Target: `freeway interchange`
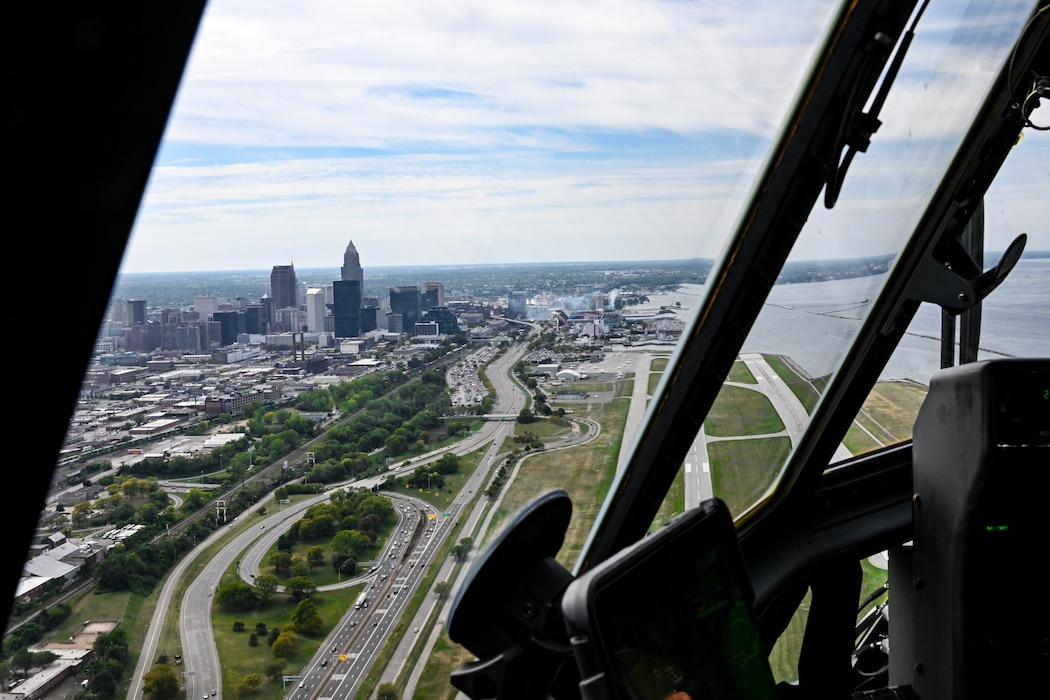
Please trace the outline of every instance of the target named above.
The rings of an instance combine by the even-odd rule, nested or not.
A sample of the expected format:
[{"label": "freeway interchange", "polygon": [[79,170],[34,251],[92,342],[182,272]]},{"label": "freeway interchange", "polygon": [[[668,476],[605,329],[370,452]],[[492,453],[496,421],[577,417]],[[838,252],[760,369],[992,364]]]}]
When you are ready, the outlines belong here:
[{"label": "freeway interchange", "polygon": [[[462,455],[487,446],[485,454],[456,497],[440,512],[421,499],[385,492],[394,503],[399,521],[368,571],[336,585],[361,587],[368,600],[359,608],[351,605],[321,645],[318,652],[298,673],[285,676],[285,697],[294,700],[330,697],[350,697],[357,693],[392,634],[401,632],[405,637],[393,654],[382,677],[396,678],[414,644],[421,643],[437,604],[424,605],[410,621],[405,610],[431,565],[442,567],[433,581],[450,581],[454,593],[460,582],[451,580],[454,569],[451,561],[435,561],[447,537],[473,537],[477,542],[484,530],[485,500],[480,497],[501,454],[503,441],[514,434],[514,421],[490,421],[460,443],[404,462],[389,473],[403,475],[450,452]],[[236,534],[204,564],[178,600],[174,591],[191,562],[214,541],[230,534],[222,528],[188,554],[165,583],[129,692],[129,700],[142,698],[143,677],[155,657],[164,618],[170,611],[178,611],[186,698],[222,696],[222,668],[214,638],[211,611],[215,590],[223,575],[235,566],[241,579],[251,583],[279,536],[311,506],[329,499],[327,492],[290,504]],[[786,433],[794,439],[798,411],[804,412],[779,378],[753,355],[742,357],[760,382],[754,389],[768,396],[787,427]],[[514,415],[527,404],[524,390],[509,378],[509,369],[524,355],[524,343],[494,361],[488,374],[498,397],[494,413]],[[633,357],[634,391],[621,449],[629,447],[645,413],[650,356],[644,353]],[[705,438],[702,432],[685,464],[687,506],[710,496]],[[597,434],[598,426],[589,420],[576,423],[564,446],[586,442]],[[383,476],[342,485],[352,488],[373,488]]]},{"label": "freeway interchange", "polygon": [[[397,476],[451,452],[464,455],[488,444],[487,454],[448,508],[440,513],[422,500],[390,493],[399,514],[399,522],[371,570],[342,584],[349,585],[365,584],[370,599],[366,608],[349,610],[331,632],[321,650],[288,685],[286,696],[302,699],[337,693],[354,693],[389,636],[445,539],[451,534],[463,509],[484,490],[485,479],[505,438],[513,433],[513,422],[487,422],[478,431],[456,445],[408,461],[390,472]],[[327,492],[290,504],[236,534],[204,564],[179,598],[177,594],[179,583],[198,557],[217,541],[229,535],[228,528],[221,528],[186,555],[165,582],[128,693],[129,700],[143,697],[144,678],[156,656],[166,615],[178,613],[184,687],[187,698],[222,697],[222,668],[213,632],[211,610],[215,591],[223,575],[235,565],[241,578],[251,583],[265,555],[279,536],[311,506],[328,498]],[[514,415],[526,405],[525,392],[508,378],[508,371],[526,351],[521,343],[495,361],[489,373],[497,395],[496,411]],[[373,488],[376,478],[344,484],[351,488]]]}]

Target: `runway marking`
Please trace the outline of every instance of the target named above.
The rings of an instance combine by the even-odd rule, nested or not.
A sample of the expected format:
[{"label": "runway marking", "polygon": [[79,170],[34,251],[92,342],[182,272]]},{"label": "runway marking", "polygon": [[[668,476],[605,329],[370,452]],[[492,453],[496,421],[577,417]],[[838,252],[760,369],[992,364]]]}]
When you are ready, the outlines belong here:
[{"label": "runway marking", "polygon": [[709,464],[705,461],[702,465],[702,469],[705,473],[709,472]]},{"label": "runway marking", "polygon": [[692,464],[687,462],[685,465],[685,471],[687,474],[692,473],[693,469],[693,465]]}]

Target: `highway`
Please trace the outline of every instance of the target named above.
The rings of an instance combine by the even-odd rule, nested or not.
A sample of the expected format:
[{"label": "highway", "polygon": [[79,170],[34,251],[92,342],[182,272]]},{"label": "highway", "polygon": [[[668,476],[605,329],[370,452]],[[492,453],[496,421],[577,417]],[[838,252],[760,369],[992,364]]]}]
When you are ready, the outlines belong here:
[{"label": "highway", "polygon": [[[398,568],[389,569],[392,541],[387,543],[381,568],[345,583],[352,586],[365,581],[375,589],[375,601],[362,611],[351,610],[331,633],[324,652],[308,664],[299,681],[289,689],[288,697],[308,697],[323,692],[353,693],[381,648],[444,539],[450,535],[461,510],[484,485],[484,479],[505,438],[512,433],[514,422],[486,422],[478,431],[456,445],[407,462],[392,471],[396,474],[409,473],[420,465],[438,459],[447,452],[466,454],[489,442],[489,452],[449,507],[450,518],[417,501],[414,507],[422,522],[424,511],[433,516],[432,526],[415,533],[410,554],[404,549],[393,558]],[[216,587],[223,573],[237,562],[240,576],[251,582],[265,552],[294,520],[313,504],[327,500],[326,493],[287,505],[239,534],[212,557],[188,587],[181,601],[175,599],[174,591],[190,565],[212,544],[229,532],[223,527],[185,556],[165,581],[128,693],[129,700],[143,697],[144,676],[154,662],[165,617],[174,609],[178,611],[183,663],[181,667],[187,698],[214,696],[222,700],[222,670],[212,630],[211,609]],[[525,354],[526,344],[515,345],[490,364],[487,373],[497,395],[494,412],[516,415],[527,403],[526,392],[506,376],[509,369]],[[383,477],[353,482],[347,486],[368,488]],[[410,503],[415,501],[395,494],[398,502]],[[403,518],[407,513],[399,507]]]}]

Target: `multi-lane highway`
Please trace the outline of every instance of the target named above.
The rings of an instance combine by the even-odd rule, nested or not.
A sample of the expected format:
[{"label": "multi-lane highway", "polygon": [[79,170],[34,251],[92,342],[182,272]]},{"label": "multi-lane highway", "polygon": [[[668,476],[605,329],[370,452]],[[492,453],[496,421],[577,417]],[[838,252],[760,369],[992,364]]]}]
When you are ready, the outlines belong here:
[{"label": "multi-lane highway", "polygon": [[[289,696],[301,698],[354,692],[401,617],[403,609],[446,537],[451,534],[464,506],[484,487],[484,479],[505,437],[511,433],[514,422],[490,422],[453,448],[441,450],[398,467],[395,473],[410,472],[425,462],[436,460],[449,451],[463,455],[489,443],[489,452],[446,511],[438,512],[421,501],[400,496],[395,498],[401,519],[394,536],[387,543],[373,570],[345,585],[364,585],[369,598],[367,606],[349,611],[332,632],[321,654],[310,662],[289,689]],[[328,498],[326,493],[288,505],[239,533],[206,563],[199,575],[190,583],[181,601],[175,599],[175,587],[188,567],[212,542],[228,533],[221,530],[187,554],[166,581],[128,695],[129,699],[141,699],[144,677],[155,657],[164,618],[173,607],[178,610],[186,697],[222,696],[222,671],[212,631],[211,607],[221,575],[237,562],[239,574],[249,582],[259,569],[262,557],[291,522],[299,518],[307,508]],[[507,372],[525,353],[524,343],[510,349],[490,365],[489,378],[497,392],[496,412],[514,415],[526,405],[527,398],[523,390],[507,378]],[[369,488],[372,484],[365,479],[348,486]]]}]

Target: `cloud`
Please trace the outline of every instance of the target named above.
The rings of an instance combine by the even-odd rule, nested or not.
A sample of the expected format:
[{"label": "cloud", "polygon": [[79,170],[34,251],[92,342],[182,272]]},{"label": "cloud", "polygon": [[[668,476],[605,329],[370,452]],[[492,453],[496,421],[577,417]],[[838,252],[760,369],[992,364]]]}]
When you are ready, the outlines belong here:
[{"label": "cloud", "polygon": [[[626,260],[716,255],[812,56],[830,9],[824,2],[761,5],[700,1],[617,0],[386,2],[216,0],[209,3],[124,263],[125,271],[262,268],[293,258],[300,267],[337,265],[347,240],[353,238],[366,265],[595,259]],[[959,131],[966,120],[950,116],[972,106],[949,90],[930,100],[916,73],[902,74],[873,147],[851,171],[846,187],[879,188],[855,230],[866,229],[868,212],[895,204],[882,157]],[[917,65],[944,66],[944,61],[917,39],[913,52]],[[920,26],[931,34],[949,33],[953,25],[931,10]],[[883,249],[889,242],[861,231],[851,238]],[[924,161],[906,179],[921,179]]]}]

